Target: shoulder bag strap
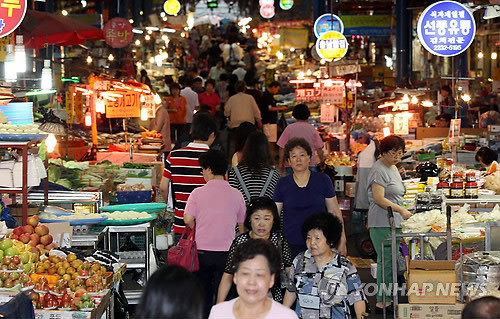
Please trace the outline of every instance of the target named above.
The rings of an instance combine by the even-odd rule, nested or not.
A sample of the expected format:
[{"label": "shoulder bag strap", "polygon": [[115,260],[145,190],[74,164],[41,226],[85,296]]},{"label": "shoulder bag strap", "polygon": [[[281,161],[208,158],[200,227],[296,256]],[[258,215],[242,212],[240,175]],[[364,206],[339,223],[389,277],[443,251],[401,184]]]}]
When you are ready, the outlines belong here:
[{"label": "shoulder bag strap", "polygon": [[251,199],[251,197],[247,187],[245,183],[237,166],[236,165],[233,169],[240,184],[246,197],[248,201],[249,203]]},{"label": "shoulder bag strap", "polygon": [[272,180],[273,175],[275,168],[271,169],[264,185],[262,190],[261,191],[259,196],[261,197],[265,196],[265,194],[268,188],[270,183]]},{"label": "shoulder bag strap", "polygon": [[280,234],[278,234],[278,248],[280,256],[281,265],[281,269],[283,270],[285,269],[283,259],[283,236]]},{"label": "shoulder bag strap", "polygon": [[[180,238],[181,239],[184,239],[184,237],[187,233],[188,237],[186,238],[190,239],[189,238],[194,231],[194,230],[195,229],[191,230],[190,229],[186,224],[183,231],[183,232]],[[178,247],[179,245],[180,239],[179,241],[177,244]]]}]

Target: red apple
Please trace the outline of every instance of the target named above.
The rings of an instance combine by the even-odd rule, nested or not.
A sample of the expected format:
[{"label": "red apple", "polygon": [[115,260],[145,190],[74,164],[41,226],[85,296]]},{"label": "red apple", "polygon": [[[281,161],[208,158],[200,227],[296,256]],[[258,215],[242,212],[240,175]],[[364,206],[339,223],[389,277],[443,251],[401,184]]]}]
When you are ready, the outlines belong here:
[{"label": "red apple", "polygon": [[43,244],[40,244],[36,245],[36,249],[37,247],[40,251],[45,250],[45,246]]},{"label": "red apple", "polygon": [[12,256],[11,261],[13,263],[17,265],[20,264],[21,261],[19,256],[15,255],[17,256]]},{"label": "red apple", "polygon": [[2,260],[2,263],[5,265],[7,265],[11,263],[11,257],[9,256],[4,256]]},{"label": "red apple", "polygon": [[21,235],[20,235],[18,240],[25,244],[27,244],[30,240],[30,238],[28,234],[24,233]]},{"label": "red apple", "polygon": [[5,280],[4,285],[4,287],[8,288],[12,288],[14,285],[14,284],[13,280],[9,278],[10,279]]},{"label": "red apple", "polygon": [[37,234],[31,234],[30,236],[30,240],[34,242],[35,244],[35,246],[40,243],[40,236]]},{"label": "red apple", "polygon": [[85,277],[89,276],[89,271],[85,269],[81,269],[79,272],[79,274],[81,277]]},{"label": "red apple", "polygon": [[27,222],[27,223],[33,227],[36,227],[39,223],[39,217],[36,215],[28,217]]},{"label": "red apple", "polygon": [[48,234],[49,232],[49,230],[47,226],[43,225],[38,225],[37,227],[36,225],[35,231],[39,236],[43,236]]},{"label": "red apple", "polygon": [[19,236],[15,234],[12,234],[10,237],[10,239],[15,240],[13,239],[18,240],[19,238]]},{"label": "red apple", "polygon": [[45,249],[50,250],[51,250],[58,247],[58,245],[54,242],[51,243],[45,246]]},{"label": "red apple", "polygon": [[23,228],[22,226],[20,226],[16,227],[13,231],[13,234],[19,236],[24,233]]},{"label": "red apple", "polygon": [[78,289],[75,293],[75,298],[79,298],[80,297],[87,292],[85,289]]},{"label": "red apple", "polygon": [[53,240],[52,235],[48,234],[43,236],[40,238],[40,243],[44,245],[46,245],[51,244]]},{"label": "red apple", "polygon": [[28,235],[34,233],[34,227],[30,225],[24,225],[23,228],[24,233],[28,233]]}]

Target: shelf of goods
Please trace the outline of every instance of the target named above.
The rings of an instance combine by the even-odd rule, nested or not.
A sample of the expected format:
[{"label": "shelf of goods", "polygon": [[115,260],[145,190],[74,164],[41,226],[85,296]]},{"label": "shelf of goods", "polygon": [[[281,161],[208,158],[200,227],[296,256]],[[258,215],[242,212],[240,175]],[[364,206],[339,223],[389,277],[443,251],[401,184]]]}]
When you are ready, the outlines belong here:
[{"label": "shelf of goods", "polygon": [[[149,252],[151,247],[155,247],[155,239],[154,226],[153,228],[149,222],[144,224],[125,226],[107,226],[104,230],[106,234],[105,239],[105,249],[115,252],[116,254],[120,256],[120,262],[126,264],[127,269],[144,269],[146,282],[150,275],[150,265],[149,258],[151,257]],[[138,236],[139,240],[144,239],[144,245],[136,245],[139,246],[143,246],[141,251],[120,251],[121,244],[120,241],[120,234],[124,234]],[[142,293],[142,289],[133,289],[129,290],[124,290],[125,295],[130,304],[137,304],[139,301]]]},{"label": "shelf of goods", "polygon": [[[29,176],[28,171],[28,153],[29,149],[35,147],[35,144],[39,142],[39,139],[31,141],[0,141],[0,149],[20,149],[22,156],[22,180],[20,188],[0,188],[0,193],[6,193],[15,196],[15,194],[22,194],[22,224],[25,225],[27,220],[28,214],[28,194],[30,190],[28,180]],[[48,181],[45,177],[44,186],[44,192],[41,196],[41,201],[47,203]],[[14,179],[14,175],[12,178]]]},{"label": "shelf of goods", "polygon": [[[47,202],[55,204],[67,204],[73,206],[76,206],[73,204],[91,204],[96,207],[94,207],[94,212],[98,212],[103,205],[103,200],[101,192],[80,191],[49,191],[47,197]],[[38,192],[32,192],[28,194],[28,201],[34,203],[40,203],[44,201],[42,193]],[[76,207],[71,207],[70,209],[75,208],[75,212],[77,210]]]}]

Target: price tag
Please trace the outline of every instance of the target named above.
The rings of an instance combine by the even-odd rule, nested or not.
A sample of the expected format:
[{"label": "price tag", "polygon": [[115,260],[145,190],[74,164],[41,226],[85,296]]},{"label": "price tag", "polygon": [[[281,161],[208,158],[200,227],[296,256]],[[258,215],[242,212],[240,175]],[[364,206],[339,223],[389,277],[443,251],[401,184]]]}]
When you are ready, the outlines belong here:
[{"label": "price tag", "polygon": [[394,119],[394,134],[399,135],[408,135],[409,133],[409,121],[408,117],[404,114],[397,114]]},{"label": "price tag", "polygon": [[320,119],[322,123],[329,123],[334,122],[335,118],[335,108],[333,105],[327,104],[321,104],[321,114]]}]

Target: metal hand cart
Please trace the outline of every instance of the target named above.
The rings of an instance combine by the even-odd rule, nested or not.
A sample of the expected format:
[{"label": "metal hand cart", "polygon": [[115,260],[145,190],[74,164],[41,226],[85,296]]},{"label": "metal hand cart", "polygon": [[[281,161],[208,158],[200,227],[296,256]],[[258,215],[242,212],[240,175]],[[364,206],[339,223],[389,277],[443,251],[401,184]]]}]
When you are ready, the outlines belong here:
[{"label": "metal hand cart", "polygon": [[[463,247],[461,238],[452,237],[451,230],[451,207],[447,205],[446,210],[447,225],[446,232],[436,232],[432,233],[428,232],[414,233],[397,234],[394,222],[394,216],[392,207],[387,207],[388,213],[389,223],[391,230],[391,238],[388,238],[382,241],[382,264],[383,266],[385,260],[384,247],[385,242],[391,241],[392,267],[393,291],[393,318],[396,319],[397,313],[398,296],[397,273],[397,255],[399,247],[397,239],[406,238],[418,238],[420,241],[420,259],[424,260],[424,242],[426,237],[446,237],[447,249],[447,260],[452,260],[452,240],[456,240],[459,241],[460,251],[460,260],[464,260],[462,254]],[[382,266],[382,285],[383,285],[382,292],[384,305],[386,301],[385,276],[385,270]],[[461,289],[460,298],[463,303],[463,294],[464,290],[463,277],[463,267],[460,267],[460,285]],[[384,307],[383,310],[383,318],[387,319],[386,308]]]}]

